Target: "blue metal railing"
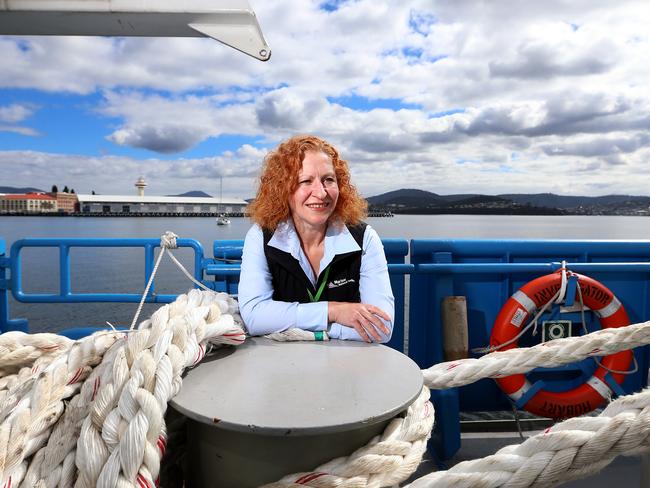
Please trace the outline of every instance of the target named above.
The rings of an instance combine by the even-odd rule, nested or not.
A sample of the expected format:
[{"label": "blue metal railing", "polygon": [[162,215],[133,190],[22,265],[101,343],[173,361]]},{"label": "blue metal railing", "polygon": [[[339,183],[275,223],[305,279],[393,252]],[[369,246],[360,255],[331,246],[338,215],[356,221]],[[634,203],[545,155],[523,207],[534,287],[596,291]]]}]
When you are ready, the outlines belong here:
[{"label": "blue metal railing", "polygon": [[[447,273],[451,274],[490,273],[510,274],[519,273],[551,273],[560,270],[563,266],[562,262],[551,262],[547,263],[471,263],[467,264],[459,263],[418,264],[415,270],[419,273]],[[574,272],[650,272],[650,262],[638,262],[622,263],[618,262],[606,263],[568,262],[563,265]]]},{"label": "blue metal railing", "polygon": [[[70,250],[76,248],[143,248],[145,265],[144,284],[146,285],[153,271],[155,249],[160,247],[160,239],[94,239],[62,238],[42,239],[22,239],[15,242],[11,247],[11,253],[9,259],[9,267],[11,271],[11,293],[17,301],[29,303],[71,303],[94,302],[139,302],[142,294],[114,293],[76,293],[72,291],[71,281]],[[59,248],[59,292],[55,294],[47,294],[27,293],[23,290],[22,275],[22,251],[27,248],[47,248]],[[177,246],[181,248],[190,248],[194,250],[194,277],[198,280],[202,280],[205,262],[203,249],[200,243],[192,239],[176,239]],[[173,301],[177,295],[169,294],[155,294],[155,280],[150,288],[146,301],[156,303],[168,303]]]},{"label": "blue metal railing", "polygon": [[[70,251],[74,248],[142,248],[144,252],[144,262],[143,291],[153,272],[155,250],[160,247],[160,239],[99,239],[54,238],[50,239],[24,239],[16,241],[11,247],[11,253],[9,257],[4,256],[5,248],[4,241],[0,241],[0,332],[11,330],[29,331],[27,319],[10,319],[8,300],[9,291],[15,300],[25,303],[100,303],[104,302],[127,303],[138,303],[143,296],[139,293],[73,293]],[[59,274],[58,293],[29,293],[24,291],[22,262],[24,258],[23,251],[30,248],[58,248]],[[194,252],[193,265],[193,274],[195,279],[202,281],[206,261],[201,244],[194,239],[177,239],[176,243],[179,248],[191,248]],[[145,302],[150,303],[169,303],[175,300],[176,294],[156,294],[154,280],[149,290]],[[74,339],[87,335],[100,329],[100,327],[76,327],[59,332]],[[7,270],[12,274],[7,280]]]},{"label": "blue metal railing", "polygon": [[10,268],[11,264],[9,257],[5,256],[6,252],[6,246],[4,241],[0,239],[0,333],[12,330],[27,332],[28,330],[28,322],[24,319],[10,319],[9,302],[8,298],[10,286],[10,281],[7,276],[7,270]]}]

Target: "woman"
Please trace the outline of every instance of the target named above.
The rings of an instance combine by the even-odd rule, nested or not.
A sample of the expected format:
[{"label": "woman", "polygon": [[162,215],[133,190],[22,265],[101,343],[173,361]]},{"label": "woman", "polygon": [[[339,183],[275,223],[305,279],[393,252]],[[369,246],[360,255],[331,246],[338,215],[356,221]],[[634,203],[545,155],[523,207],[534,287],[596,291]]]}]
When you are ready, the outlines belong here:
[{"label": "woman", "polygon": [[295,327],[312,331],[327,331],[331,338],[384,342],[390,340],[394,311],[394,302],[383,248],[377,233],[363,222],[367,205],[351,184],[347,162],[340,158],[336,148],[316,136],[296,136],[282,143],[266,157],[256,198],[248,210],[255,224],[248,232],[244,243],[239,290],[239,302],[242,319],[251,335],[263,335]]}]

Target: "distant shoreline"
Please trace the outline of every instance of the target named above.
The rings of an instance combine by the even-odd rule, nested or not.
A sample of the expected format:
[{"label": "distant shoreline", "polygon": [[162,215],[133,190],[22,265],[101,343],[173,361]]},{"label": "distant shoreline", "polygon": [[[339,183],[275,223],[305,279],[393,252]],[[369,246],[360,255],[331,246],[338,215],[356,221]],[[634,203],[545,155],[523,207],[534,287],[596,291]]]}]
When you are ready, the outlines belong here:
[{"label": "distant shoreline", "polygon": [[242,213],[160,213],[78,213],[64,213],[52,212],[50,213],[1,213],[0,217],[79,217],[83,218],[94,217],[205,217],[209,217],[214,218],[222,216],[230,218],[239,218],[248,217]]},{"label": "distant shoreline", "polygon": [[[524,209],[520,211],[489,209],[412,209],[414,210],[383,212],[369,212],[368,217],[375,218],[388,218],[400,215],[487,215],[514,216],[556,216],[560,217],[567,216],[614,216],[649,217],[650,213],[611,213],[607,212],[597,213],[578,213],[564,211],[552,212],[541,212]],[[214,218],[221,216],[232,218],[248,218],[246,214],[229,214],[211,213],[207,214],[193,213],[171,213],[167,214],[153,213],[149,214],[139,213],[97,213],[93,214],[85,213],[74,213],[70,214],[60,213],[2,213],[0,217],[46,217],[50,218],[65,217],[94,218],[156,218],[191,217]]]},{"label": "distant shoreline", "polygon": [[441,208],[434,208],[412,209],[401,211],[394,211],[395,214],[412,215],[502,215],[541,215],[554,216],[571,215],[570,213],[554,209],[529,208],[523,207],[521,208]]}]

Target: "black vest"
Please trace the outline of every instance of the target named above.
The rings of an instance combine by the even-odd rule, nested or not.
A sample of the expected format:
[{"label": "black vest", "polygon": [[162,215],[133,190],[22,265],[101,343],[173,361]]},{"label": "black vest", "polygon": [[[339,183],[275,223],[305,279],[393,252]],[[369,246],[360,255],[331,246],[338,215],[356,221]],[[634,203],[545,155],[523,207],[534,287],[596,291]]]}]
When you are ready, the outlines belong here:
[{"label": "black vest", "polygon": [[[303,271],[298,261],[291,254],[267,245],[274,232],[264,230],[264,250],[274,289],[273,299],[278,301],[307,303],[311,301],[307,289],[315,297],[326,270],[321,270],[315,287]],[[359,284],[362,250],[333,256],[332,262],[328,265],[329,271],[327,282],[318,301],[360,302]],[[363,222],[355,226],[346,226],[361,249],[363,248],[363,238],[367,224]]]}]

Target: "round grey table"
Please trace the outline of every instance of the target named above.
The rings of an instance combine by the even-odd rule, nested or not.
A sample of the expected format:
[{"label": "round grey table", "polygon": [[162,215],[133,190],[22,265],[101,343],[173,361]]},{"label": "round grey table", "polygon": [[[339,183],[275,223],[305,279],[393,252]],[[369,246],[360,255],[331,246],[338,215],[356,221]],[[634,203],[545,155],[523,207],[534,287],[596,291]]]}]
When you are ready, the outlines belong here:
[{"label": "round grey table", "polygon": [[386,346],[345,341],[313,342],[278,342],[259,337],[249,339],[241,346],[223,348],[190,371],[184,379],[182,389],[171,401],[172,407],[188,418],[188,487],[253,487],[276,480],[293,472],[308,471],[336,457],[347,456],[381,432],[390,420],[405,410],[419,396],[423,383],[423,377],[417,365],[406,356]]}]

